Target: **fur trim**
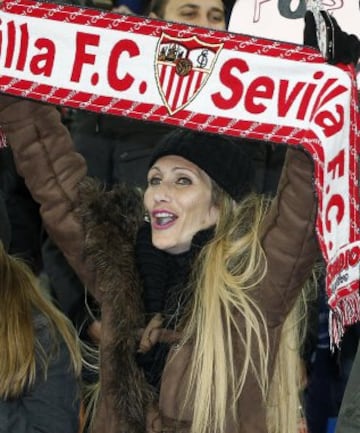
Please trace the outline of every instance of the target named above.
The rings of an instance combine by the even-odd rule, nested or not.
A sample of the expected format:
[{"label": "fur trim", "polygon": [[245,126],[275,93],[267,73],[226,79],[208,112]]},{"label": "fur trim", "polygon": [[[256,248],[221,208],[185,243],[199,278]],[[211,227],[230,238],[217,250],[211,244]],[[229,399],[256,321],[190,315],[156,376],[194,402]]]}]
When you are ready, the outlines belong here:
[{"label": "fur trim", "polygon": [[104,338],[101,349],[102,365],[102,387],[101,394],[106,396],[108,407],[110,398],[112,408],[106,408],[116,414],[120,421],[119,432],[138,433],[145,431],[145,410],[152,398],[150,391],[142,370],[137,366],[135,358],[138,347],[137,331],[144,326],[144,313],[139,278],[135,267],[134,250],[136,235],[144,214],[141,193],[124,185],[116,186],[112,191],[106,191],[95,180],[88,178],[80,186],[80,213],[83,223],[85,235],[85,253],[92,261],[96,269],[97,285],[101,292],[102,323]]}]

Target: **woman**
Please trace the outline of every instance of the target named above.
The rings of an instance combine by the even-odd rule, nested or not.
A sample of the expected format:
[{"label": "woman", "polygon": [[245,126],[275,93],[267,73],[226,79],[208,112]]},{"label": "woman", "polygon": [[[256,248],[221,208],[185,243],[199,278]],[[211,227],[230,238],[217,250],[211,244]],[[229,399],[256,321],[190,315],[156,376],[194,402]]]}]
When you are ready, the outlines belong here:
[{"label": "woman", "polygon": [[[292,309],[318,252],[313,227],[315,208],[312,186],[312,163],[302,151],[289,150],[278,196],[263,222],[262,205],[250,195],[247,181],[251,168],[241,146],[226,138],[182,131],[166,138],[153,157],[148,179],[149,185],[145,193],[145,203],[151,222],[154,262],[158,263],[157,252],[159,248],[166,255],[167,287],[160,311],[148,308],[159,320],[148,325],[147,345],[140,347],[141,330],[148,320],[143,310],[137,266],[142,267],[143,261],[134,261],[135,241],[144,216],[141,195],[120,187],[106,193],[85,177],[86,169],[83,159],[73,150],[71,141],[54,108],[32,102],[1,97],[0,122],[13,149],[18,168],[34,197],[41,205],[42,216],[47,230],[63,251],[69,262],[101,305],[102,320],[101,351],[101,387],[93,431],[106,432],[154,432],[162,430],[172,432],[239,432],[296,431],[297,391],[294,373],[285,379],[279,376],[279,362],[294,366],[277,355],[279,346],[296,359],[296,343],[287,346],[282,337],[285,319]],[[155,379],[158,372],[161,377],[160,390]],[[271,419],[273,413],[283,414]],[[153,374],[154,365],[160,371]]]},{"label": "woman", "polygon": [[77,433],[79,429],[79,404],[80,400],[79,377],[81,366],[81,356],[75,333],[68,321],[41,293],[36,279],[32,272],[24,262],[7,254],[3,245],[8,245],[9,237],[2,224],[0,234],[5,243],[0,242],[0,360],[0,433]]},{"label": "woman", "polygon": [[152,0],[149,5],[149,17],[164,19],[170,21],[186,23],[190,25],[202,26],[214,29],[218,29],[222,30],[226,28],[226,17],[228,12],[230,12],[234,2],[219,0],[194,0],[190,1],[186,0]]},{"label": "woman", "polygon": [[298,358],[296,302],[318,254],[314,225],[316,207],[312,187],[312,162],[301,150],[289,149],[276,198],[268,212],[249,190],[251,167],[241,145],[223,137],[183,131],[167,136],[152,157],[144,203],[151,224],[143,226],[144,210],[141,194],[120,186],[106,192],[86,177],[86,166],[82,157],[74,151],[68,132],[62,125],[56,109],[32,102],[0,97],[0,123],[14,152],[17,165],[36,201],[41,204],[41,214],[48,233],[62,250],[70,264],[101,306],[101,386],[92,431],[104,433],[154,433],[163,431],[176,433],[296,433],[299,416],[297,375],[296,366]]}]

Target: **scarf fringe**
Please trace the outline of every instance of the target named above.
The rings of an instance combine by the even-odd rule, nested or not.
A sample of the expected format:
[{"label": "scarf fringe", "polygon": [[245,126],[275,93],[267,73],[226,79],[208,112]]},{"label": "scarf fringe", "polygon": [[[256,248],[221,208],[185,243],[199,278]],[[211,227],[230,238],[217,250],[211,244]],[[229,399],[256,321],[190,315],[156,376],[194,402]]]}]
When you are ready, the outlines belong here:
[{"label": "scarf fringe", "polygon": [[330,309],[329,318],[329,323],[330,345],[333,352],[335,346],[339,348],[339,345],[347,327],[359,321],[360,313],[360,294],[356,291],[345,297],[339,300],[335,308]]}]

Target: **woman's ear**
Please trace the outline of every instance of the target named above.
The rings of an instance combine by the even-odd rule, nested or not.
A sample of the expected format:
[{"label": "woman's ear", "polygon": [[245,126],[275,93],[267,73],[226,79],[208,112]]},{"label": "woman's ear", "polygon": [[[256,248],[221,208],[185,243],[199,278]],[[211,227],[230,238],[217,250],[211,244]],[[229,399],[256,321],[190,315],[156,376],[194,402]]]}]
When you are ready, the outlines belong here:
[{"label": "woman's ear", "polygon": [[213,225],[217,223],[219,219],[220,211],[218,206],[214,204],[210,206],[209,214],[211,225]]}]

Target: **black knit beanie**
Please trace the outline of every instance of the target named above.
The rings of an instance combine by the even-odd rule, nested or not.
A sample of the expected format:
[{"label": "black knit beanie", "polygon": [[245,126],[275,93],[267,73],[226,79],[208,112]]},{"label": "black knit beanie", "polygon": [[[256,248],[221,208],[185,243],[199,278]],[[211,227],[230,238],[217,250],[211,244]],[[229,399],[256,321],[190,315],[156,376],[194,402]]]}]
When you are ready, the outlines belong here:
[{"label": "black knit beanie", "polygon": [[250,156],[251,152],[249,147],[254,145],[250,140],[240,139],[233,139],[226,136],[212,134],[182,129],[177,129],[164,136],[160,143],[155,149],[150,159],[149,167],[153,166],[156,161],[160,158],[167,155],[178,155],[190,161],[195,164],[205,172],[227,193],[236,201],[239,201],[253,189],[255,174],[255,169]]},{"label": "black knit beanie", "polygon": [[3,198],[0,193],[0,240],[3,244],[6,251],[10,250],[9,249],[11,236],[11,228],[8,216],[5,202]]}]

